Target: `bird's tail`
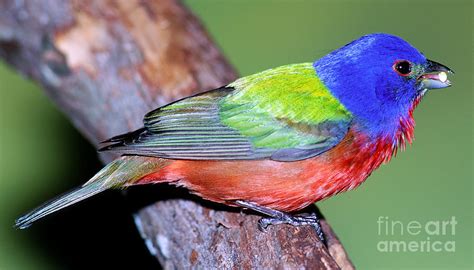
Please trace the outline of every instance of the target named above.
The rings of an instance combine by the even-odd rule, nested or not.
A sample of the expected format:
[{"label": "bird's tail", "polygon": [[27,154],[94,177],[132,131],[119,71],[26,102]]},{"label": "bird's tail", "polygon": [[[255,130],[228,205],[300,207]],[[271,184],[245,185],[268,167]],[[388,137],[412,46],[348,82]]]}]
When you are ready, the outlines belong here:
[{"label": "bird's tail", "polygon": [[124,156],[110,163],[106,166],[87,182],[83,185],[50,201],[45,203],[19,218],[15,222],[15,227],[22,229],[29,227],[32,223],[50,214],[88,198],[110,188],[116,188],[123,187],[132,183],[162,167],[162,159],[134,156]]}]

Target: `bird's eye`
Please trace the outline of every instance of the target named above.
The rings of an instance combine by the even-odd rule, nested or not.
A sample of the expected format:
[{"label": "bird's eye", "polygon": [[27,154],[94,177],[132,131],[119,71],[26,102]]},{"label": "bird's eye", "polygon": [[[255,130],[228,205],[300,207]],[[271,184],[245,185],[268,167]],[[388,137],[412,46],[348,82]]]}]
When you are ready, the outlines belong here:
[{"label": "bird's eye", "polygon": [[394,63],[393,68],[399,75],[403,76],[407,76],[411,74],[412,70],[412,65],[409,61],[405,60],[399,60]]}]

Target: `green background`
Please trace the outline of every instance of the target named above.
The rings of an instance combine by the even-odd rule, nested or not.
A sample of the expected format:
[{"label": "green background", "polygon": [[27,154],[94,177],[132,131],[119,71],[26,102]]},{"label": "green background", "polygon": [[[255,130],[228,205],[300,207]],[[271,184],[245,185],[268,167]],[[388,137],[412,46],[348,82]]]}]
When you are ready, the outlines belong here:
[{"label": "green background", "polygon": [[[232,64],[244,75],[283,64],[312,61],[364,34],[375,32],[385,32],[399,35],[418,48],[429,58],[447,65],[457,72],[451,77],[454,87],[429,93],[416,111],[416,139],[413,145],[377,171],[358,189],[319,203],[321,209],[342,241],[356,266],[362,269],[472,269],[473,241],[473,98],[473,1],[249,1],[201,1],[185,1],[201,19]],[[27,209],[48,197],[66,190],[72,185],[68,180],[80,167],[81,157],[76,144],[84,143],[74,129],[35,84],[23,79],[0,61],[0,269],[22,269],[63,268],[59,259],[48,255],[43,246],[36,243],[25,233],[14,231],[11,227],[14,218]],[[377,221],[380,216],[406,223],[412,221],[425,222],[447,220],[454,216],[457,222],[455,235],[430,236],[423,232],[416,236],[398,233],[389,236],[379,235]],[[431,241],[455,241],[455,252],[379,252],[376,244],[385,240],[408,241],[426,240],[428,236]]]}]

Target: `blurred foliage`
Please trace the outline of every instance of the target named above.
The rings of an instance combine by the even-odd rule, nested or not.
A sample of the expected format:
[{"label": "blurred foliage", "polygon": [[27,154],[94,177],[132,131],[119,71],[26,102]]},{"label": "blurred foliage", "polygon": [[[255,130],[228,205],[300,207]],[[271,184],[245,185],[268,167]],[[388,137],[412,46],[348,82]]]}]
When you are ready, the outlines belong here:
[{"label": "blurred foliage", "polygon": [[[302,1],[264,1],[236,0],[230,1],[190,0],[186,2],[202,20],[226,55],[243,76],[281,64],[312,61],[364,34],[375,32],[385,32],[399,35],[418,48],[429,58],[447,65],[457,72],[452,78],[454,87],[429,93],[414,114],[417,121],[416,140],[412,146],[377,171],[358,189],[319,203],[321,209],[343,242],[355,264],[362,269],[467,269],[472,267],[473,242],[473,101],[472,97],[473,81],[473,1]],[[20,213],[86,179],[79,179],[91,175],[98,165],[94,162],[84,164],[82,160],[93,155],[93,149],[84,142],[38,87],[0,64],[0,216],[0,269],[40,269],[63,268],[64,259],[48,252],[48,243],[43,242],[47,237],[33,237],[32,233],[14,231],[11,227],[13,221]],[[447,220],[454,216],[457,221],[455,235],[444,236],[440,240],[455,240],[456,252],[381,252],[376,249],[380,240],[394,239],[399,241],[426,240],[427,234],[416,237],[398,234],[388,238],[379,235],[377,221],[380,216],[406,223],[413,221],[421,222]],[[44,221],[40,226],[51,228],[52,221]],[[77,260],[87,260],[87,254],[71,258]],[[57,218],[57,222],[64,222],[65,216]],[[91,245],[97,239],[87,239]],[[76,174],[85,170],[86,174]]]}]

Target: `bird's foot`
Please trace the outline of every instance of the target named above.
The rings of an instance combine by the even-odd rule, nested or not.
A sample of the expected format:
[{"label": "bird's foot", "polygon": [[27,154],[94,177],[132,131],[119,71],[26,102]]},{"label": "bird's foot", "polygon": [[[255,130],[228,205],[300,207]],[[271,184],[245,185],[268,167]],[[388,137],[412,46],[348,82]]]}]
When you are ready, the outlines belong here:
[{"label": "bird's foot", "polygon": [[270,225],[289,224],[295,226],[301,226],[308,225],[312,226],[315,230],[320,240],[325,243],[325,238],[318,218],[316,214],[317,213],[296,215],[295,216],[276,210],[253,203],[244,201],[235,201],[239,206],[244,207],[269,216],[259,219],[258,226],[259,230],[264,231]]},{"label": "bird's foot", "polygon": [[261,218],[258,223],[258,226],[261,231],[264,231],[269,225],[288,224],[295,226],[299,226],[310,225],[315,229],[318,236],[320,240],[324,243],[325,241],[324,234],[321,227],[317,214],[313,213],[308,215],[300,215],[292,216],[287,214],[282,217],[273,217]]}]

